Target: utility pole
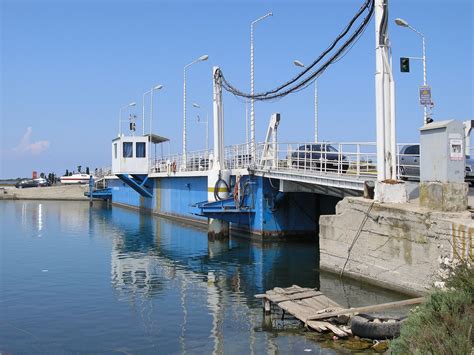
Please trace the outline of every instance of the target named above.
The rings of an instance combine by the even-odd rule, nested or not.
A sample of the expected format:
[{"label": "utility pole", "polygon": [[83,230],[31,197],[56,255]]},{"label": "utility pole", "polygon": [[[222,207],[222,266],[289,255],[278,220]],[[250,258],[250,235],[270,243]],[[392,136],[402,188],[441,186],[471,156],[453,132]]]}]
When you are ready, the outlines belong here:
[{"label": "utility pole", "polygon": [[395,93],[394,82],[391,69],[390,60],[388,32],[388,0],[375,0],[375,31],[376,53],[376,72],[375,76],[376,94],[376,116],[377,156],[377,180],[380,182],[390,179],[396,179],[396,153],[395,120]]}]

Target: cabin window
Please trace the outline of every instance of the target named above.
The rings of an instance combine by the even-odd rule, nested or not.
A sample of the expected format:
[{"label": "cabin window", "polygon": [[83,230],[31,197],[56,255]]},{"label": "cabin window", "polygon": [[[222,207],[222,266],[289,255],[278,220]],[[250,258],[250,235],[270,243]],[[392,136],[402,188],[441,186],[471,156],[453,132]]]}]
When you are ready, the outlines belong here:
[{"label": "cabin window", "polygon": [[118,155],[117,151],[118,147],[117,148],[117,143],[114,143],[114,159],[117,159],[117,153]]},{"label": "cabin window", "polygon": [[123,145],[123,157],[126,158],[132,158],[133,156],[133,143],[131,142],[124,142]]},{"label": "cabin window", "polygon": [[146,150],[145,148],[146,146],[144,142],[137,142],[136,145],[136,157],[139,158],[145,158],[146,156]]}]

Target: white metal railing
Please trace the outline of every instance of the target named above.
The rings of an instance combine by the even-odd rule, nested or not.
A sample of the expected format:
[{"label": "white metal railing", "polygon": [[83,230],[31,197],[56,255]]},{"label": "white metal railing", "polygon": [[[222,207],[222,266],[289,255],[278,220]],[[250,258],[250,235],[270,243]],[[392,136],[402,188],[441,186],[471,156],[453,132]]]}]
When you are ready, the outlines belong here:
[{"label": "white metal railing", "polygon": [[279,143],[272,149],[277,155],[277,159],[273,161],[273,164],[261,164],[261,168],[268,170],[282,170],[299,174],[312,175],[318,175],[325,174],[343,176],[349,178],[357,178],[364,177],[371,178],[376,176],[376,147],[375,143],[369,142],[354,142],[344,143],[334,142],[312,143],[300,143]]},{"label": "white metal railing", "polygon": [[[309,174],[330,174],[343,175],[349,177],[376,177],[376,150],[375,143],[358,142],[344,143],[329,142],[319,143],[300,143],[277,143],[272,152],[277,155],[273,162],[272,170],[283,170],[300,174],[304,173]],[[212,168],[212,150],[204,151],[188,152],[186,167],[184,166],[181,154],[170,155],[161,159],[157,159],[150,164],[152,172],[164,172],[171,173],[187,171],[205,171]],[[264,143],[259,143],[256,147],[256,162],[252,161],[248,144],[240,144],[225,147],[224,157],[227,169],[245,169],[250,167],[256,169],[269,169],[268,165],[261,160]]]},{"label": "white metal railing", "polygon": [[402,144],[397,144],[397,178],[401,180],[405,180],[412,179],[419,180],[420,174],[420,147],[419,143],[406,143]]},{"label": "white metal railing", "polygon": [[112,167],[110,166],[108,167],[103,167],[95,169],[94,173],[93,174],[96,179],[101,178],[112,175]]}]

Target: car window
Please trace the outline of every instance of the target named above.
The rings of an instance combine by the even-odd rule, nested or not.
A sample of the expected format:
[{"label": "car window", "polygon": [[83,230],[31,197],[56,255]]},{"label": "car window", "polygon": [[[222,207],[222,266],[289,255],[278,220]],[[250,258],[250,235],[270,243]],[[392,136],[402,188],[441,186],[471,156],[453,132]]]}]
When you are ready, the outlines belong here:
[{"label": "car window", "polygon": [[417,146],[408,146],[405,151],[405,154],[408,154],[406,155],[411,154],[409,155],[413,154],[416,154],[415,147]]},{"label": "car window", "polygon": [[326,147],[327,151],[332,152],[338,152],[333,146],[329,145],[327,146]]},{"label": "car window", "polygon": [[414,150],[414,153],[412,153],[418,155],[420,154],[419,145],[415,145],[417,146],[413,146]]}]

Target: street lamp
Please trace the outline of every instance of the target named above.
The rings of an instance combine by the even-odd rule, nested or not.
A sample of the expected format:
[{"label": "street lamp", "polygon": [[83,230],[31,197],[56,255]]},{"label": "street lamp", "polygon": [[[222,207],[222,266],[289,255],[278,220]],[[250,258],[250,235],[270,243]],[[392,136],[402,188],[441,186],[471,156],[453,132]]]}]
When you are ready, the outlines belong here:
[{"label": "street lamp", "polygon": [[183,158],[183,168],[186,169],[186,150],[187,152],[186,145],[186,92],[186,69],[192,65],[198,62],[202,61],[206,61],[209,57],[208,55],[202,55],[202,56],[190,63],[185,66],[183,71],[184,75],[183,76],[184,80],[183,89],[183,154],[182,152]]},{"label": "street lamp", "polygon": [[160,84],[155,86],[149,90],[142,94],[142,131],[144,136],[145,134],[145,97],[147,94],[151,94],[151,98],[150,117],[150,128],[149,126],[150,132],[150,136],[152,132],[152,126],[153,106],[153,92],[159,90],[163,88],[163,85]]},{"label": "street lamp", "polygon": [[254,102],[254,97],[253,99],[254,91],[254,34],[253,36],[254,29],[254,25],[260,21],[261,21],[268,17],[273,15],[271,11],[265,15],[251,22],[250,41],[251,46],[250,50],[251,70],[250,74],[251,76],[251,112],[250,123],[251,139],[250,137],[251,145],[251,157],[255,163],[256,148],[255,141],[255,125]]},{"label": "street lamp", "polygon": [[[205,121],[201,121],[199,115],[197,117],[197,122],[200,123],[205,123],[206,125],[206,154],[208,153],[209,149],[209,138],[208,121],[208,115],[206,111],[206,119]],[[191,105],[195,108],[199,109],[201,108],[199,104],[195,103],[194,103]]]},{"label": "street lamp", "polygon": [[[410,58],[413,59],[417,59],[417,60],[421,59],[423,64],[423,86],[427,86],[426,62],[425,35],[414,28],[405,20],[400,18],[396,18],[395,21],[396,25],[400,26],[401,27],[405,27],[410,29],[414,32],[421,36],[422,40],[422,58]],[[424,124],[427,124],[428,122],[427,106],[425,104],[424,106]]]},{"label": "street lamp", "polygon": [[132,107],[136,105],[135,101],[130,103],[124,106],[119,109],[119,131],[118,135],[121,136],[122,132],[122,110],[128,108],[128,107]]},{"label": "street lamp", "polygon": [[[315,143],[318,143],[318,91],[317,80],[315,80],[314,83],[314,139]],[[305,66],[302,62],[298,60],[294,60],[293,63],[295,66],[302,67],[304,68]]]}]

